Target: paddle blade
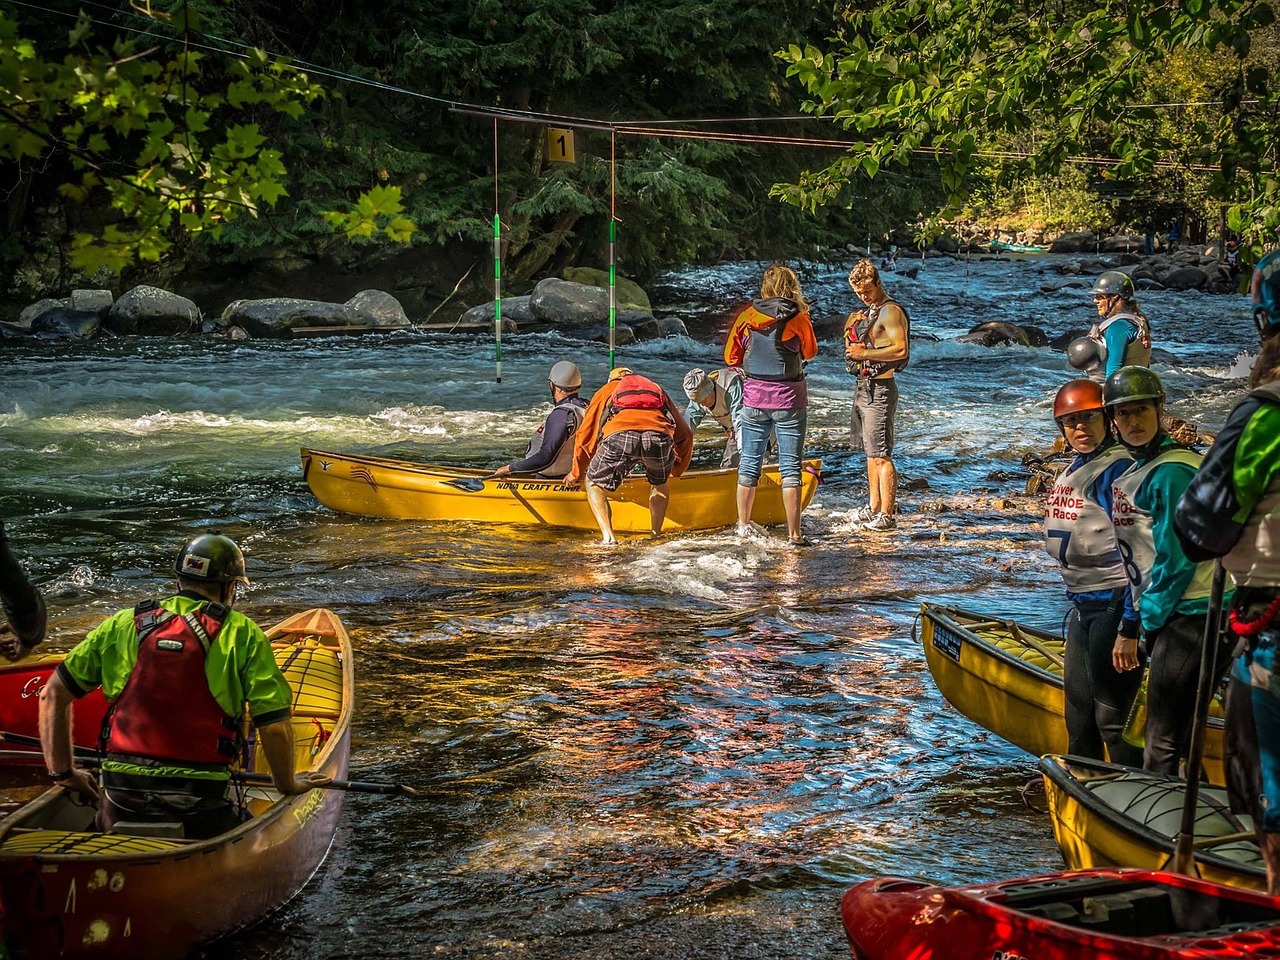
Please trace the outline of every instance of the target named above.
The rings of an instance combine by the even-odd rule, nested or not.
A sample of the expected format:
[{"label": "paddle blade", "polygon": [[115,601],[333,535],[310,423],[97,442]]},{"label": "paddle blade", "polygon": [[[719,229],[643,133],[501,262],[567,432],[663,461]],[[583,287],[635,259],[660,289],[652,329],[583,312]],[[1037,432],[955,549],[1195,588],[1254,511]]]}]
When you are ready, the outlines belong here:
[{"label": "paddle blade", "polygon": [[445,484],[464,492],[480,492],[484,487],[484,478],[459,478],[443,481]]}]

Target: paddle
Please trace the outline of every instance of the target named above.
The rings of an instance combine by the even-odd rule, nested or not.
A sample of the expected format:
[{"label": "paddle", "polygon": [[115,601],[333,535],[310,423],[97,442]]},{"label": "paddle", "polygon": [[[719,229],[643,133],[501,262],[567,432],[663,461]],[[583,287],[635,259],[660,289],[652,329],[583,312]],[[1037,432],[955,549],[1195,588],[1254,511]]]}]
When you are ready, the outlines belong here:
[{"label": "paddle", "polygon": [[1212,678],[1216,672],[1216,652],[1223,625],[1222,605],[1225,581],[1225,573],[1220,559],[1214,566],[1200,665],[1200,672],[1192,724],[1192,736],[1186,772],[1186,784],[1180,828],[1168,869],[1189,876],[1198,876],[1194,861],[1195,838],[1194,831],[1199,785],[1206,735],[1205,726],[1212,692],[1208,689]]},{"label": "paddle", "polygon": [[481,477],[468,477],[446,480],[442,483],[464,492],[479,492],[483,490],[485,481],[504,478],[512,474],[492,474]]},{"label": "paddle", "polygon": [[[326,789],[357,793],[393,795],[418,796],[417,791],[407,785],[395,782],[377,782],[345,780],[335,779],[326,784],[316,785],[314,789]],[[268,774],[231,771],[231,778],[233,782],[255,785],[273,786],[273,778]],[[0,742],[7,741],[21,745],[40,746],[40,739],[25,735],[0,731]],[[73,752],[77,760],[85,767],[97,767],[101,761],[94,752],[85,748],[75,747]]]}]

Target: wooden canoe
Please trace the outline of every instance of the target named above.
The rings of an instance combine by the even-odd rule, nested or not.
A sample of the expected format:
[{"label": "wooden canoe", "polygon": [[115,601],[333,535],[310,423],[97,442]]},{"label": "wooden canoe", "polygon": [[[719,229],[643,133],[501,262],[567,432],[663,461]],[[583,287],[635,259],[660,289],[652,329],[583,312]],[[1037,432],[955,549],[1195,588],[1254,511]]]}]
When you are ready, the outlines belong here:
[{"label": "wooden canoe", "polygon": [[[303,475],[317,500],[333,510],[360,515],[401,519],[549,525],[594,531],[598,528],[582,489],[568,489],[558,480],[508,478],[484,481],[481,491],[467,492],[450,485],[449,481],[486,477],[487,472],[304,448],[301,452]],[[664,531],[703,530],[730,526],[736,522],[736,469],[694,470],[672,480]],[[646,533],[650,531],[649,488],[642,475],[629,478],[610,497],[614,530],[620,533]],[[752,519],[766,526],[785,522],[778,466],[769,464],[762,473]],[[819,483],[821,460],[805,462],[802,487],[802,508],[811,501]]]},{"label": "wooden canoe", "polygon": [[[249,925],[291,899],[319,868],[332,842],[343,798],[341,791],[319,789],[284,798],[271,788],[243,787],[252,817],[227,834],[201,841],[93,832],[93,808],[73,803],[66,791],[55,787],[0,822],[0,896],[6,944],[17,957],[183,958],[197,945]],[[353,658],[349,638],[340,620],[330,611],[317,608],[288,618],[266,632],[294,693],[293,718],[297,766],[341,779],[346,774],[354,687]],[[255,745],[250,768],[268,770],[259,745]]]},{"label": "wooden canoe", "polygon": [[[1081,758],[1050,755],[1040,761],[1055,837],[1068,867],[1075,869],[1121,866],[1167,869],[1181,824],[1186,783],[1184,779]],[[1224,787],[1200,785],[1194,823],[1194,857],[1200,877],[1215,883],[1266,891],[1266,871],[1250,817],[1231,813]]]},{"label": "wooden canoe", "polygon": [[[922,641],[927,664],[943,697],[963,715],[1006,740],[1037,756],[1068,753],[1068,740],[1065,722],[1062,660],[1064,645],[1063,636],[1001,618],[956,607],[925,603],[921,605]],[[1224,720],[1216,701],[1208,725],[1204,768],[1213,783],[1224,784],[1223,759]]]},{"label": "wooden canoe", "polygon": [[[38,738],[38,718],[39,696],[49,678],[62,659],[62,654],[45,654],[35,653],[13,663],[0,666],[0,731],[28,738]],[[91,749],[97,748],[103,717],[108,706],[99,689],[76,702],[73,713],[73,742],[75,746]],[[5,740],[0,746],[0,765],[37,765],[44,761],[39,747]]]}]

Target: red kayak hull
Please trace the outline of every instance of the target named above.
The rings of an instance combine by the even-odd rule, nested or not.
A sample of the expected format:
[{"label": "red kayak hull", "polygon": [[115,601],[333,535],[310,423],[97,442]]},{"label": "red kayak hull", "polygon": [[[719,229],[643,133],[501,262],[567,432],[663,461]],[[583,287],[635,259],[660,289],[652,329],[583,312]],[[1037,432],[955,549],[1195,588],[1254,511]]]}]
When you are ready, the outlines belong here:
[{"label": "red kayak hull", "polygon": [[1205,958],[1280,956],[1280,899],[1158,871],[1115,869],[1063,873],[968,887],[942,888],[923,881],[901,878],[877,878],[854,886],[842,897],[842,916],[854,960],[1134,960],[1199,960]]},{"label": "red kayak hull", "polygon": [[[0,732],[14,734],[27,738],[38,738],[39,694],[63,657],[57,655],[29,657],[17,663],[0,666]],[[92,749],[97,747],[107,703],[100,690],[95,691],[74,703],[72,740],[76,746]],[[6,739],[0,746],[0,766],[41,764],[43,760],[38,747]]]}]

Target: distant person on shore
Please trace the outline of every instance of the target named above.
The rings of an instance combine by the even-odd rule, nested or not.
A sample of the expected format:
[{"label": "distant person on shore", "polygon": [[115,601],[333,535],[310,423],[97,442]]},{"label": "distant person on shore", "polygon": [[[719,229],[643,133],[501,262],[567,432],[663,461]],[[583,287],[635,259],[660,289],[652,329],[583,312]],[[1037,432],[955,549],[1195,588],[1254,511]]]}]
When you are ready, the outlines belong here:
[{"label": "distant person on shore", "polygon": [[2,522],[0,522],[0,597],[8,621],[0,630],[0,654],[10,661],[15,661],[27,655],[44,639],[47,617],[45,605],[40,593],[12,552]]},{"label": "distant person on shore", "polygon": [[1144,222],[1144,256],[1152,256],[1155,252],[1155,244],[1156,230],[1154,222],[1149,215]]},{"label": "distant person on shore", "polygon": [[575,363],[561,359],[550,368],[548,384],[553,405],[550,413],[528,444],[524,458],[496,469],[493,475],[501,477],[513,474],[534,475],[540,478],[558,479],[563,477],[572,469],[575,437],[587,405],[578,395],[582,381],[581,372]]},{"label": "distant person on shore", "polygon": [[1133,280],[1121,271],[1105,271],[1096,278],[1092,290],[1092,296],[1100,320],[1089,332],[1088,337],[1096,346],[1097,366],[1101,380],[1105,379],[1124,366],[1149,366],[1151,359],[1151,334],[1149,322],[1138,305]]},{"label": "distant person on shore", "polygon": [[724,351],[725,364],[743,369],[743,427],[737,491],[738,532],[747,531],[771,431],[776,435],[788,540],[797,545],[805,543],[801,528],[801,496],[808,398],[803,364],[817,355],[818,343],[797,275],[787,266],[775,263],[764,271],[759,296],[736,317],[728,334]]},{"label": "distant person on shore", "polygon": [[1181,226],[1179,218],[1172,218],[1168,223],[1168,231],[1167,238],[1170,252],[1175,249],[1181,238]]},{"label": "distant person on shore", "polygon": [[1136,627],[1137,621],[1111,515],[1114,482],[1133,465],[1133,457],[1115,438],[1104,414],[1101,384],[1089,379],[1075,379],[1060,388],[1053,403],[1053,417],[1075,458],[1056,478],[1048,494],[1044,510],[1045,548],[1060,568],[1072,606],[1064,657],[1064,706],[1069,754],[1103,760],[1105,748],[1113,762],[1140,767],[1143,752],[1125,741],[1121,733],[1141,680],[1136,646],[1116,639],[1123,620]]},{"label": "distant person on shore", "polygon": [[692,457],[693,435],[673,401],[659,385],[623,366],[610,372],[608,382],[595,393],[585,411],[574,447],[573,469],[564,479],[564,485],[574,487],[585,477],[587,498],[606,545],[617,544],[607,493],[617,490],[636,465],[642,465],[650,488],[649,503],[652,535],[660,535],[669,502],[669,479],[680,476],[687,468]]},{"label": "distant person on shore", "polygon": [[909,360],[909,315],[884,289],[878,272],[871,260],[860,260],[849,274],[849,284],[868,310],[851,313],[846,321],[844,337],[847,368],[856,378],[851,421],[851,448],[866,452],[870,503],[853,514],[864,530],[879,532],[895,529],[897,474],[892,457],[898,396],[896,372],[906,367]]},{"label": "distant person on shore", "polygon": [[1262,330],[1262,343],[1250,378],[1251,392],[1235,407],[1178,504],[1176,515],[1176,533],[1188,558],[1199,562],[1221,557],[1223,566],[1239,586],[1230,610],[1231,639],[1239,638],[1238,654],[1232,667],[1226,700],[1226,747],[1228,792],[1232,811],[1252,815],[1266,866],[1269,895],[1280,895],[1280,660],[1276,655],[1280,649],[1280,324],[1269,324]]},{"label": "distant person on shore", "polygon": [[[1194,562],[1184,553],[1174,529],[1175,508],[1204,457],[1174,440],[1160,426],[1165,390],[1157,374],[1143,367],[1126,366],[1108,378],[1103,388],[1105,409],[1119,437],[1134,458],[1134,465],[1113,483],[1112,519],[1138,622],[1123,621],[1117,642],[1117,667],[1133,662],[1140,641],[1149,659],[1147,710],[1143,767],[1149,771],[1177,775],[1188,752],[1192,728],[1191,705],[1195,700],[1213,564]],[[1226,650],[1219,661],[1225,672]]]},{"label": "distant person on shore", "polygon": [[708,416],[722,429],[725,440],[725,447],[720,463],[720,468],[735,468],[739,466],[742,441],[743,407],[743,377],[740,368],[726,367],[709,373],[700,368],[691,369],[684,378],[683,387],[689,402],[685,412],[685,418],[691,430],[696,431],[700,423]]}]

